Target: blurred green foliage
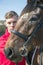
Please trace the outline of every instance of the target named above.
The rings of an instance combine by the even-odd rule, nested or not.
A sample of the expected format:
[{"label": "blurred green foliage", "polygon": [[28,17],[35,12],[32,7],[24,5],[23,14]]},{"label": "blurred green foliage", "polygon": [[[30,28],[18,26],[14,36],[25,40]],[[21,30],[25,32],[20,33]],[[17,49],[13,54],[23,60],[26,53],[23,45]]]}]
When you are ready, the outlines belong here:
[{"label": "blurred green foliage", "polygon": [[5,26],[4,24],[5,20],[0,20],[0,36],[4,34],[5,32],[6,27]]},{"label": "blurred green foliage", "polygon": [[0,23],[4,24],[5,20],[0,20]]},{"label": "blurred green foliage", "polygon": [[0,25],[0,36],[4,34],[6,29],[5,25]]}]

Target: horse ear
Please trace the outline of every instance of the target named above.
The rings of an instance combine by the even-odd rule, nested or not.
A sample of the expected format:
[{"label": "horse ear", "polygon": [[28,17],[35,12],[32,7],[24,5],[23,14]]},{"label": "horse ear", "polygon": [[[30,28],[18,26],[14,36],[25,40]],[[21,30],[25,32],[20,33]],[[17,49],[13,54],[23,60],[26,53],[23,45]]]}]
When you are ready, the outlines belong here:
[{"label": "horse ear", "polygon": [[43,0],[41,0],[40,1],[43,5]]},{"label": "horse ear", "polygon": [[43,0],[38,0],[38,3],[42,3],[43,5]]}]

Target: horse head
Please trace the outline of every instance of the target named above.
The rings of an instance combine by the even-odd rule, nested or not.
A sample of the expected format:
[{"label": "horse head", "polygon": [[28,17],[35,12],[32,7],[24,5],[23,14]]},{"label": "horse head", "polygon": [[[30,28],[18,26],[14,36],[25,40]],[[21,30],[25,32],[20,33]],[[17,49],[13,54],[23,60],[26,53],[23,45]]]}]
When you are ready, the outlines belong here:
[{"label": "horse head", "polygon": [[[19,18],[15,27],[14,31],[10,31],[14,33],[11,33],[11,34],[7,42],[6,43],[4,50],[6,57],[15,62],[17,62],[21,60],[23,55],[24,57],[26,55],[33,49],[37,46],[42,46],[43,44],[43,28],[41,27],[35,31],[38,31],[34,33],[31,39],[31,36],[33,32],[38,26],[38,24],[42,21],[43,17],[43,8],[40,7],[42,7],[40,2],[42,2],[43,4],[43,0],[42,1],[40,0],[30,0],[26,1],[28,2],[24,9],[23,9]],[[24,50],[23,52],[21,51]],[[28,40],[29,38],[29,42]],[[40,6],[39,7],[39,5],[40,5]],[[27,44],[26,45],[26,43],[27,43]]]}]

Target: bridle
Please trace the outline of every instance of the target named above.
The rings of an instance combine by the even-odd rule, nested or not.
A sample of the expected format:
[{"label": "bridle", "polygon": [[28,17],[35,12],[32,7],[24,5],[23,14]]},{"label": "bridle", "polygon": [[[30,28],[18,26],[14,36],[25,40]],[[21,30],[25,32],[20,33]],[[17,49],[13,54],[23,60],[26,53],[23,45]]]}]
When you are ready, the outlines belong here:
[{"label": "bridle", "polygon": [[42,21],[40,22],[39,22],[36,28],[35,28],[31,34],[31,35],[28,36],[28,37],[25,35],[15,30],[11,30],[11,32],[23,39],[25,40],[25,44],[24,42],[23,47],[24,49],[25,47],[28,43],[28,42],[32,41],[31,40],[41,27],[43,27],[43,19],[39,21]]},{"label": "bridle", "polygon": [[[22,51],[20,53],[21,56],[24,56],[26,58],[27,62],[29,65],[33,65],[34,56],[35,56],[37,50],[37,47],[35,49],[32,58],[31,64],[30,64],[30,62],[28,61],[28,53],[26,49],[26,46],[28,44],[28,42],[30,42],[32,38],[34,37],[34,36],[38,31],[40,28],[43,27],[43,19],[41,20],[41,22],[38,23],[37,27],[34,30],[32,33],[28,38],[26,35],[22,34],[19,32],[15,30],[13,30],[11,32],[14,33],[16,35],[25,40],[25,43],[23,45]],[[40,52],[40,57],[42,58],[42,51],[40,50],[41,52]],[[42,59],[40,60],[40,65],[42,65],[41,61],[42,62]],[[25,53],[22,55],[23,52]],[[31,43],[30,43],[31,44]],[[25,51],[25,52],[24,51]]]},{"label": "bridle", "polygon": [[[40,28],[43,27],[43,19],[40,20],[41,22],[38,23],[37,27],[36,26],[32,33],[31,33],[31,35],[27,36],[15,30],[11,30],[12,33],[14,33],[16,35],[25,40],[25,43],[23,44],[23,49],[22,49],[22,52],[20,53],[21,54],[21,56],[25,56],[29,65],[29,61],[28,61],[27,53],[28,54],[26,50],[26,45],[28,44],[28,42],[30,42],[32,38],[34,37],[34,35],[37,33]],[[39,4],[39,5],[37,5],[36,7],[39,7],[39,8],[43,9],[43,4]],[[36,52],[37,48],[36,47],[33,55],[33,58]],[[21,53],[24,52],[24,55],[22,55]],[[31,63],[31,65],[34,65]],[[41,63],[40,65],[42,65]],[[34,62],[32,61],[32,62]],[[30,43],[31,44],[31,43]],[[24,51],[25,51],[25,52]]]},{"label": "bridle", "polygon": [[[43,19],[42,20],[40,20],[41,22],[38,23],[37,27],[34,30],[31,35],[28,37],[26,35],[24,35],[19,32],[18,31],[14,30],[10,31],[21,38],[23,38],[25,40],[25,43],[23,44],[23,48],[22,51],[20,53],[21,56],[24,56],[26,59],[29,65],[30,65],[29,61],[28,61],[28,56],[27,56],[29,54],[27,53],[26,46],[28,44],[28,42],[30,42],[32,38],[34,37],[35,34],[38,32],[39,29],[40,29],[41,27],[43,27]],[[34,60],[34,57],[37,50],[37,47],[35,49],[33,54],[32,61],[31,61],[31,65],[33,65],[33,60]],[[41,63],[42,59],[40,60],[40,63]],[[23,52],[25,53],[22,55]],[[40,56],[43,57],[41,56],[42,54],[40,53],[41,54]],[[39,64],[42,65],[42,64]],[[31,43],[30,43],[31,44]],[[25,52],[24,51],[25,51]]]}]

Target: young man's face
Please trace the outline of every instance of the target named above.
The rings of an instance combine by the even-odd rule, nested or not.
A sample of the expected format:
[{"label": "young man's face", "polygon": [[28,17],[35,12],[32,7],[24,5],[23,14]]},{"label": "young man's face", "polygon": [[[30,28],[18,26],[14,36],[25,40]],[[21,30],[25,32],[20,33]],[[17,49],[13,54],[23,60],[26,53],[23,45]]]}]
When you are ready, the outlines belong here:
[{"label": "young man's face", "polygon": [[10,34],[12,29],[13,31],[16,24],[18,18],[16,17],[18,16],[13,16],[12,18],[6,19],[6,26],[8,30],[8,31]]}]

